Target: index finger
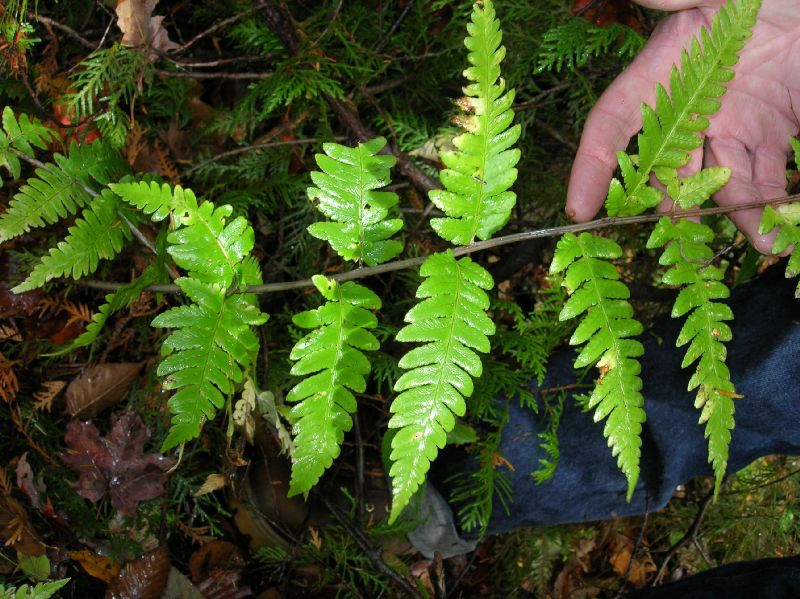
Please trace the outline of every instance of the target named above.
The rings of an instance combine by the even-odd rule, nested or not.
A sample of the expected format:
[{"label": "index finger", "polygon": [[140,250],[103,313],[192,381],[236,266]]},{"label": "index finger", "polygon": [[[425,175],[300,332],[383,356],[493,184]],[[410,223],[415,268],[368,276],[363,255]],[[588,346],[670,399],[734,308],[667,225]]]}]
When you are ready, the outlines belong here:
[{"label": "index finger", "polygon": [[653,103],[656,82],[667,82],[673,64],[679,62],[682,47],[691,40],[691,33],[702,18],[699,11],[687,11],[673,15],[659,25],[647,45],[633,62],[606,90],[588,115],[571,173],[567,195],[566,210],[571,219],[582,222],[593,218],[602,207],[612,175],[617,167],[616,151],[625,150],[631,137],[641,126],[641,102]]}]

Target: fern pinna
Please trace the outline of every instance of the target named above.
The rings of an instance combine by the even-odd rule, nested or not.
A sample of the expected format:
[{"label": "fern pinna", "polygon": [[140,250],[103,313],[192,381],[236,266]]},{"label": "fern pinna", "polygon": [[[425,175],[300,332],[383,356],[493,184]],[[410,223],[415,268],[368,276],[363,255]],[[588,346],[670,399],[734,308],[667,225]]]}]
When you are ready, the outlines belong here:
[{"label": "fern pinna", "polygon": [[186,275],[174,280],[191,303],[169,309],[156,317],[151,326],[175,329],[162,344],[163,359],[156,372],[165,378],[164,388],[178,390],[167,402],[172,415],[172,426],[162,446],[162,452],[199,436],[203,422],[214,418],[216,411],[224,406],[226,398],[243,379],[243,373],[252,363],[259,350],[259,340],[252,328],[267,321],[253,294],[230,293],[261,282],[261,271],[256,261],[249,255],[254,245],[254,231],[243,217],[227,220],[233,209],[227,205],[216,207],[208,201],[198,203],[191,190],[141,181],[112,184],[111,189],[123,199],[150,215],[155,222],[171,216],[175,228],[167,237],[169,253],[178,267],[186,271]]},{"label": "fern pinna", "polygon": [[[661,189],[649,185],[651,173],[667,188],[668,198],[685,209],[699,205],[727,182],[731,171],[723,167],[708,168],[686,178],[679,178],[678,170],[689,162],[689,152],[703,145],[701,133],[709,124],[708,117],[719,109],[719,99],[725,92],[724,84],[732,79],[739,52],[750,35],[760,6],[760,0],[742,0],[724,5],[713,20],[710,31],[701,30],[702,44],[694,38],[689,51],[682,52],[680,72],[676,65],[671,69],[669,91],[657,84],[655,108],[642,104],[643,130],[638,136],[639,155],[637,162],[624,152],[617,153],[623,181],[611,180],[605,208],[610,216],[636,215],[661,203],[664,195]],[[560,318],[572,318],[585,311],[583,318],[571,342],[586,345],[575,366],[597,365],[601,372],[590,404],[596,407],[595,420],[609,417],[604,432],[628,481],[628,497],[633,492],[639,472],[640,425],[643,420],[640,368],[636,356],[641,352],[640,347],[619,361],[617,349],[597,352],[598,347],[616,348],[621,330],[629,337],[642,328],[632,318],[628,308],[618,307],[619,313],[594,309],[603,305],[599,286],[607,286],[615,294],[606,299],[622,300],[628,296],[618,281],[610,285],[612,265],[600,266],[601,252],[591,264],[576,275],[571,283],[566,276],[563,283],[582,310],[570,309],[571,297]],[[705,407],[700,420],[705,421],[711,459],[719,482],[725,467],[732,420],[732,404],[723,399],[713,401],[730,392],[721,369],[707,369],[709,363],[716,365],[725,358],[717,346],[702,340],[691,346],[687,366],[699,357],[695,349],[712,352],[700,364],[690,387],[699,387],[704,398],[711,389],[718,389],[709,402],[699,400]],[[560,271],[579,258],[585,259],[584,249],[575,240],[598,244],[600,237],[583,234],[578,239],[568,233],[557,246],[551,271]],[[686,271],[699,268],[690,256],[679,268],[675,251],[668,249],[667,263]],[[697,277],[712,276],[713,270],[697,272]],[[666,276],[665,283],[673,284],[674,277]],[[607,257],[617,257],[621,254],[614,250]],[[704,302],[719,298],[708,296]],[[694,282],[686,279],[682,285]]]},{"label": "fern pinna", "polygon": [[[367,330],[377,326],[377,318],[369,311],[381,308],[380,298],[364,286],[349,281],[341,285],[318,274],[312,280],[327,302],[318,308],[298,314],[292,319],[296,325],[312,331],[296,343],[289,357],[296,362],[290,373],[307,377],[293,387],[285,399],[294,405],[290,413],[294,443],[290,495],[308,492],[338,455],[345,431],[350,430],[356,402],[352,392],[364,392],[371,364],[362,352],[379,349],[378,339]],[[396,193],[375,191],[389,183],[390,169],[395,163],[394,156],[378,154],[387,142],[382,138],[377,138],[352,148],[330,143],[323,146],[325,154],[318,154],[315,161],[322,170],[310,174],[315,186],[308,189],[309,198],[317,201],[318,210],[333,220],[311,224],[308,229],[313,236],[326,240],[343,259],[374,265],[395,257],[402,249],[402,243],[388,238],[401,228],[402,220],[387,217],[398,200]]]},{"label": "fern pinna", "polygon": [[[392,439],[391,466],[393,497],[390,521],[394,521],[421,485],[429,468],[455,424],[455,417],[465,414],[465,399],[473,393],[472,377],[480,376],[482,367],[478,353],[490,350],[487,335],[494,334],[494,325],[485,313],[490,304],[486,292],[495,285],[488,272],[468,258],[456,260],[451,253],[430,256],[419,270],[424,279],[416,294],[425,301],[411,309],[404,319],[409,323],[398,334],[397,340],[424,343],[401,358],[400,366],[408,371],[398,379],[394,390],[401,392],[392,402],[389,427],[399,429]],[[439,173],[445,189],[430,191],[430,200],[445,213],[445,217],[431,219],[431,226],[442,238],[455,244],[467,245],[477,238],[487,239],[507,222],[517,197],[509,188],[516,179],[519,150],[510,148],[520,136],[520,125],[512,126],[514,91],[507,90],[500,76],[500,64],[505,55],[500,27],[491,0],[474,5],[465,41],[470,65],[463,74],[471,83],[464,88],[465,97],[457,102],[465,112],[454,120],[467,131],[452,140],[458,151],[440,153],[446,168]]]},{"label": "fern pinna", "polygon": [[[772,249],[773,254],[780,254],[792,247],[785,271],[787,278],[793,278],[800,275],[800,203],[783,204],[775,208],[766,206],[759,228],[759,234],[765,234],[777,228],[776,236]],[[800,169],[800,141],[792,138],[791,143],[794,154],[796,166]],[[795,292],[795,297],[800,298],[800,284],[799,282]]]},{"label": "fern pinna", "polygon": [[570,295],[558,317],[561,321],[585,314],[569,341],[571,345],[586,344],[575,361],[575,368],[596,364],[600,371],[600,377],[590,398],[589,407],[595,408],[595,421],[608,417],[604,431],[620,468],[628,479],[628,497],[632,496],[638,477],[641,442],[641,426],[645,419],[640,372],[641,368],[637,358],[644,352],[641,342],[630,338],[642,333],[642,325],[633,318],[633,309],[627,300],[630,294],[626,285],[620,281],[617,269],[605,260],[622,257],[622,248],[611,240],[586,233],[577,236],[567,233],[560,239],[550,268],[552,273],[566,272],[562,284]]}]

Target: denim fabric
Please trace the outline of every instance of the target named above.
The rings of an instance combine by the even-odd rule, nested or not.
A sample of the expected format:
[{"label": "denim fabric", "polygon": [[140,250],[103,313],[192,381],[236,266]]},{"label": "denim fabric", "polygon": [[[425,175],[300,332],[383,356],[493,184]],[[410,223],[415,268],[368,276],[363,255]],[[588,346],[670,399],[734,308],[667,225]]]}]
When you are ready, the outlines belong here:
[{"label": "denim fabric", "polygon": [[[618,468],[602,434],[603,423],[594,423],[591,414],[583,413],[572,399],[566,401],[558,434],[561,456],[553,479],[538,485],[530,475],[544,455],[537,436],[544,425],[533,413],[512,403],[510,420],[503,433],[501,452],[512,465],[513,499],[508,514],[496,503],[488,533],[497,534],[521,527],[598,520],[653,511],[665,506],[677,486],[698,475],[711,474],[703,425],[698,424],[699,411],[694,408],[694,393],[686,390],[693,368],[681,369],[680,365],[685,349],[673,346],[683,319],[663,319],[642,338],[646,351],[641,363],[647,422],[643,425],[641,472],[631,503],[626,502],[626,480]],[[732,326],[734,338],[728,345],[728,364],[737,392],[745,397],[736,400],[736,426],[732,433],[728,471],[734,472],[761,456],[772,454],[800,454],[800,300],[794,299],[794,282],[784,280],[781,273],[770,273],[734,291],[730,303],[735,316]],[[575,381],[573,370],[574,350],[567,350],[553,357],[543,388],[564,385]],[[447,464],[448,473],[466,465]]]}]

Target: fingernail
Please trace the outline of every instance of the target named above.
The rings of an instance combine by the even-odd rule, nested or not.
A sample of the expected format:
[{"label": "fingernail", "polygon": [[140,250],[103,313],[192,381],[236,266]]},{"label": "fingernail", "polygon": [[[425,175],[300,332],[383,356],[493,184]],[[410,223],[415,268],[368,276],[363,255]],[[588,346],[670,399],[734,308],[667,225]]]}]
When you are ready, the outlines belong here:
[{"label": "fingernail", "polygon": [[570,208],[566,210],[567,215],[570,220],[574,220],[576,213],[574,209]]}]

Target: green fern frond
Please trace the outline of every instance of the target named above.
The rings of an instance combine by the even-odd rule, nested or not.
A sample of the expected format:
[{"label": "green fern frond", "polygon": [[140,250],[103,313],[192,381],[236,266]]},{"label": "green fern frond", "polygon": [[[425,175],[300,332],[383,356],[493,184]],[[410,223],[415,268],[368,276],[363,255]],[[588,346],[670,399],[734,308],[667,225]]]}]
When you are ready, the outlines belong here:
[{"label": "green fern frond", "polygon": [[193,304],[173,308],[157,316],[151,326],[175,329],[164,342],[161,353],[167,356],[158,366],[157,375],[165,377],[164,388],[179,390],[167,401],[172,416],[172,425],[161,449],[165,451],[199,435],[203,423],[208,419],[213,419],[217,410],[223,407],[226,395],[234,392],[234,384],[242,381],[243,370],[251,364],[259,348],[259,340],[251,327],[263,324],[267,318],[252,302],[240,295],[226,295],[227,286],[217,283],[206,283],[194,278],[182,277],[175,281]]},{"label": "green fern frond", "polygon": [[295,362],[290,374],[308,377],[293,387],[286,397],[287,404],[297,402],[290,414],[295,447],[289,496],[309,492],[339,453],[344,434],[352,425],[351,415],[356,409],[356,402],[353,392],[364,392],[371,363],[362,352],[378,350],[379,340],[367,330],[377,326],[377,318],[369,311],[381,308],[380,299],[370,290],[351,281],[341,285],[318,274],[312,280],[327,302],[318,308],[295,315],[292,321],[299,327],[313,330],[295,344],[290,356]]},{"label": "green fern frond", "polygon": [[488,352],[490,348],[488,336],[494,333],[495,326],[485,313],[490,303],[485,290],[493,288],[493,281],[488,272],[468,258],[457,259],[449,252],[430,256],[422,265],[420,273],[425,279],[417,290],[416,297],[425,299],[410,310],[404,318],[408,324],[397,333],[397,341],[424,343],[401,358],[400,366],[408,371],[395,383],[395,390],[400,392],[391,405],[392,417],[388,426],[399,429],[392,442],[390,475],[392,479],[393,499],[390,522],[394,521],[422,483],[432,461],[446,442],[446,435],[455,426],[455,416],[464,416],[466,398],[473,393],[472,377],[481,376],[482,364],[477,352]]},{"label": "green fern frond", "polygon": [[53,278],[61,276],[70,276],[76,279],[94,272],[98,266],[100,260],[113,258],[122,248],[125,241],[130,238],[130,233],[119,216],[117,210],[119,203],[117,196],[105,189],[102,194],[92,202],[69,230],[69,235],[46,255],[23,282],[12,289],[16,294],[40,287]]},{"label": "green fern frond", "polygon": [[150,264],[136,280],[112,293],[105,296],[105,303],[100,306],[83,333],[73,340],[70,344],[50,355],[60,355],[71,352],[78,348],[88,346],[94,342],[102,330],[109,317],[114,313],[129,306],[139,297],[146,287],[157,282],[159,278],[157,264]]},{"label": "green fern frond", "polygon": [[333,249],[346,260],[351,260],[371,266],[388,261],[398,255],[404,249],[401,242],[388,239],[403,227],[402,219],[387,219],[388,213],[398,203],[398,195],[392,192],[380,192],[375,190],[388,184],[390,176],[390,170],[397,160],[391,155],[379,155],[380,150],[386,145],[385,139],[379,137],[352,148],[332,143],[323,144],[324,154],[316,154],[316,162],[323,172],[313,171],[310,176],[316,186],[308,189],[309,199],[318,200],[317,209],[334,222],[317,222],[308,227],[309,233],[316,238],[328,241]]},{"label": "green fern frond", "polygon": [[[0,130],[0,167],[4,167],[9,173],[12,179],[18,179],[21,173],[21,167],[19,159],[13,150],[19,151],[29,157],[34,157],[33,147],[46,150],[46,144],[55,137],[54,131],[36,119],[31,119],[25,114],[21,114],[18,120],[11,108],[7,106],[2,111],[2,130]],[[0,188],[3,182],[0,178]]]},{"label": "green fern frond", "polygon": [[585,344],[574,363],[576,368],[597,364],[601,374],[587,405],[595,410],[595,422],[608,417],[604,430],[613,454],[618,457],[618,464],[628,481],[628,499],[632,494],[638,478],[641,442],[641,426],[645,419],[641,390],[640,365],[637,359],[644,352],[641,343],[631,338],[643,332],[641,324],[633,318],[633,310],[628,302],[629,290],[619,279],[619,274],[614,266],[604,260],[618,258],[623,254],[621,249],[614,241],[584,233],[579,236],[567,233],[559,241],[550,269],[551,273],[565,272],[562,284],[570,295],[559,316],[562,321],[585,314],[569,341],[571,345]]},{"label": "green fern frond", "polygon": [[654,173],[665,185],[675,177],[675,171],[689,162],[689,152],[703,144],[699,132],[708,127],[707,116],[716,112],[720,105],[718,99],[727,91],[724,85],[735,76],[732,68],[738,61],[738,54],[751,34],[761,4],[760,0],[740,0],[735,3],[730,1],[719,10],[712,23],[710,32],[704,27],[701,31],[702,47],[697,38],[692,39],[691,49],[682,51],[680,72],[674,65],[670,75],[669,93],[659,84],[656,89],[656,107],[642,105],[643,131],[638,137],[639,156],[637,167],[623,151],[617,154],[623,179],[622,183],[616,179],[612,180],[606,203],[609,216],[624,216],[635,215],[655,206],[661,201],[661,192],[649,186],[650,174]]},{"label": "green fern frond", "polygon": [[[149,216],[155,223],[163,220],[170,215],[177,201],[174,196],[182,193],[182,189],[179,185],[173,189],[168,183],[160,184],[155,181],[138,181],[136,182],[127,182],[113,183],[108,186],[124,200],[136,207]],[[186,191],[191,193],[191,189]]]},{"label": "green fern frond", "polygon": [[718,492],[727,464],[730,433],[734,426],[734,405],[733,398],[737,397],[725,360],[727,353],[724,343],[732,339],[731,329],[725,321],[732,320],[733,314],[728,306],[717,301],[729,297],[729,290],[723,282],[724,270],[709,263],[715,255],[709,244],[714,238],[714,232],[705,225],[682,219],[674,223],[666,216],[659,220],[647,244],[648,248],[666,247],[659,261],[663,265],[672,267],[661,278],[666,285],[678,285],[682,287],[673,307],[672,317],[688,315],[677,340],[677,347],[689,344],[681,367],[685,368],[697,361],[697,366],[688,386],[689,390],[698,389],[694,407],[701,409],[700,423],[706,423],[705,435],[709,443],[709,458],[716,476],[715,493]]},{"label": "green fern frond", "polygon": [[613,23],[607,26],[599,27],[580,17],[574,17],[568,21],[550,29],[543,35],[536,67],[536,72],[553,71],[560,72],[565,66],[569,71],[585,66],[591,57],[596,57],[609,53],[614,49],[617,56],[625,61],[634,58],[646,41],[644,37],[633,29],[619,23]]},{"label": "green fern frond", "polygon": [[455,244],[466,245],[478,238],[485,240],[505,225],[516,200],[514,192],[508,190],[517,178],[516,165],[520,156],[519,149],[510,149],[520,137],[520,125],[510,126],[514,116],[511,109],[514,99],[514,89],[505,91],[505,82],[500,76],[500,65],[505,55],[505,47],[501,46],[502,34],[491,0],[475,3],[465,44],[469,51],[468,59],[471,66],[464,71],[464,75],[471,83],[464,88],[465,97],[458,101],[465,113],[455,119],[467,131],[453,139],[453,143],[459,151],[444,151],[439,155],[446,168],[440,171],[440,179],[446,190],[432,190],[429,195],[432,202],[445,213],[446,218],[431,218],[431,225],[438,235]]},{"label": "green fern frond", "polygon": [[119,154],[100,142],[83,146],[72,144],[67,155],[54,154],[55,164],[49,163],[35,170],[35,177],[29,178],[12,199],[5,213],[0,216],[0,243],[23,234],[33,228],[55,223],[73,214],[92,201],[90,182],[90,177],[99,183],[104,184],[116,177],[122,176],[129,170],[127,163],[121,162]]},{"label": "green fern frond", "polygon": [[[181,226],[167,237],[169,244],[168,251],[177,265],[189,271],[191,277],[221,284],[227,287],[231,286],[239,269],[239,265],[254,247],[254,231],[245,218],[238,217],[227,223],[227,218],[232,212],[232,206],[226,205],[215,208],[209,201],[205,201],[195,209],[190,209],[181,221]],[[189,194],[183,193],[185,199]]]},{"label": "green fern frond", "polygon": [[[759,234],[765,234],[777,227],[778,231],[772,249],[773,254],[779,254],[792,247],[785,273],[786,278],[797,277],[800,273],[800,203],[781,204],[776,208],[769,206],[765,207],[759,230]],[[800,281],[795,292],[795,297],[800,298]],[[800,155],[800,143],[796,149]]]}]

